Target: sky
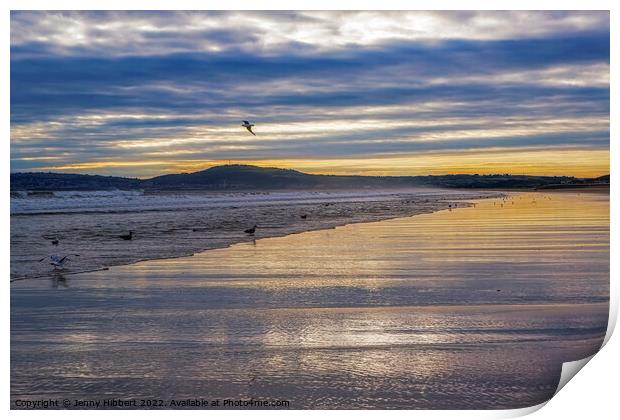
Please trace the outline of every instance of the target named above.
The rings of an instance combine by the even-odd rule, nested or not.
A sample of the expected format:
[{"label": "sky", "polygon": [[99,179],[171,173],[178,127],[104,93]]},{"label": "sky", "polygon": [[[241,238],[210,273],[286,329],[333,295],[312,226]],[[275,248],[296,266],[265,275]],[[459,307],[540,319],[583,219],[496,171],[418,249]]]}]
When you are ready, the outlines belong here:
[{"label": "sky", "polygon": [[[590,177],[609,173],[609,12],[474,12],[370,11],[356,12],[276,11],[186,12],[110,11],[70,12],[18,11],[11,14],[11,172],[47,171],[115,175],[145,178],[166,173],[191,172],[222,164],[237,163],[290,168],[312,173],[380,175],[415,175],[461,173],[502,173]],[[255,137],[240,126],[243,119],[254,123]]]}]

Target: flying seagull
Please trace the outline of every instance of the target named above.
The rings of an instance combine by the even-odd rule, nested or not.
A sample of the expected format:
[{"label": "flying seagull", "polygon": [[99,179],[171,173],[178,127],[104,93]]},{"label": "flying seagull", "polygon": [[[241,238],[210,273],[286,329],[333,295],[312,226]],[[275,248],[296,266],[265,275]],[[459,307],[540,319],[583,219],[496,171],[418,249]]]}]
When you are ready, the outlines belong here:
[{"label": "flying seagull", "polygon": [[257,225],[252,226],[254,227],[245,230],[244,232],[251,235],[254,235],[255,231],[256,231]]},{"label": "flying seagull", "polygon": [[41,262],[49,258],[50,260],[50,265],[53,265],[55,269],[56,268],[62,268],[64,264],[68,261],[70,261],[69,256],[69,255],[74,256],[79,256],[79,254],[70,254],[63,257],[62,258],[56,255],[53,255],[49,257],[45,257],[38,261]]},{"label": "flying seagull", "polygon": [[252,131],[252,127],[254,126],[254,124],[250,124],[249,121],[243,120],[243,124],[241,126],[245,127],[248,131],[254,135],[257,135]]}]

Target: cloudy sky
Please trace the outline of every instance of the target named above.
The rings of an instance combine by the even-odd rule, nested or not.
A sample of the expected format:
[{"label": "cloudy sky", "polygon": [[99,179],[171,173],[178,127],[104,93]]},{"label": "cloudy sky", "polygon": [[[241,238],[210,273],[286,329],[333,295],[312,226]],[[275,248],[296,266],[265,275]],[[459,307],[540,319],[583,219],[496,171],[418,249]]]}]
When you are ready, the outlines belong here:
[{"label": "cloudy sky", "polygon": [[[313,173],[366,174],[518,173],[596,176],[609,172],[609,13],[602,12],[133,12],[11,12],[11,171],[57,171],[146,177],[170,172],[193,171],[228,162],[293,168]],[[255,138],[240,125],[245,118],[255,123]]]}]

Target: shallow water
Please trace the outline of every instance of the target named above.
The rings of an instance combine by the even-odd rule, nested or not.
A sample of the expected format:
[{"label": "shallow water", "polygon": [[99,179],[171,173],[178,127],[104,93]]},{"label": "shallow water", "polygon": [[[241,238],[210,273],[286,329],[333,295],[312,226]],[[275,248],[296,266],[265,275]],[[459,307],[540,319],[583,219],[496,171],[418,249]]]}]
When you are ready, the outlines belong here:
[{"label": "shallow water", "polygon": [[515,408],[538,404],[554,395],[563,362],[582,358],[598,350],[606,330],[609,292],[609,196],[604,194],[526,193],[503,199],[482,200],[473,207],[260,240],[177,259],[149,261],[99,272],[17,282],[11,285],[11,398],[122,398],[289,399],[291,408]]},{"label": "shallow water", "polygon": [[[140,191],[66,191],[30,196],[25,192],[14,193],[11,199],[11,280],[48,276],[54,271],[46,257],[70,255],[70,261],[63,267],[64,273],[74,273],[133,263],[142,260],[185,256],[208,249],[219,248],[251,239],[243,231],[257,223],[256,238],[279,236],[315,229],[322,229],[355,222],[380,220],[429,212],[448,207],[450,202],[490,194],[476,191],[456,191],[433,189],[412,189],[392,191],[259,192],[255,193],[171,192],[147,193]],[[132,241],[125,241],[118,237],[131,231],[135,234]],[[53,239],[59,239],[57,247],[51,243]]]}]

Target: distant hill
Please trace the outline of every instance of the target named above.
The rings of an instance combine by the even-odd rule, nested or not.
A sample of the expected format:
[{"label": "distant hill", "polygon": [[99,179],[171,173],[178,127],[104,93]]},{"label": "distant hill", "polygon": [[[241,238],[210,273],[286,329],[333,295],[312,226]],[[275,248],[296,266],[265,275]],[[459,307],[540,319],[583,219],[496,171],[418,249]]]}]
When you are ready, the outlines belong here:
[{"label": "distant hill", "polygon": [[500,174],[496,175],[451,175],[429,176],[354,176],[320,175],[309,174],[289,169],[267,168],[248,165],[223,165],[192,173],[170,174],[143,180],[131,178],[91,175],[55,173],[11,173],[11,190],[35,190],[39,191],[70,190],[142,189],[151,190],[283,190],[306,189],[355,189],[429,187],[460,188],[527,188],[537,188],[547,185],[556,185],[573,184],[586,181],[597,182],[604,182],[604,177],[597,178],[599,181],[579,179],[572,177],[555,177]]},{"label": "distant hill", "polygon": [[320,177],[292,170],[275,168],[268,168],[246,165],[225,165],[210,168],[199,172],[178,174],[163,175],[143,181],[143,187],[162,189],[174,188],[238,190],[243,189],[286,189],[297,188],[304,189],[316,187],[320,182]]},{"label": "distant hill", "polygon": [[590,178],[576,179],[570,182],[548,184],[538,187],[540,189],[558,189],[581,188],[586,188],[595,187],[602,188],[606,187],[609,188],[610,184],[610,174],[594,178]]},{"label": "distant hill", "polygon": [[596,178],[592,178],[591,181],[594,182],[606,183],[610,183],[610,175],[608,174]]},{"label": "distant hill", "polygon": [[11,190],[38,190],[42,191],[59,190],[84,190],[135,189],[140,188],[141,180],[137,179],[110,176],[90,175],[43,172],[30,172],[28,173],[12,173],[10,176]]}]

